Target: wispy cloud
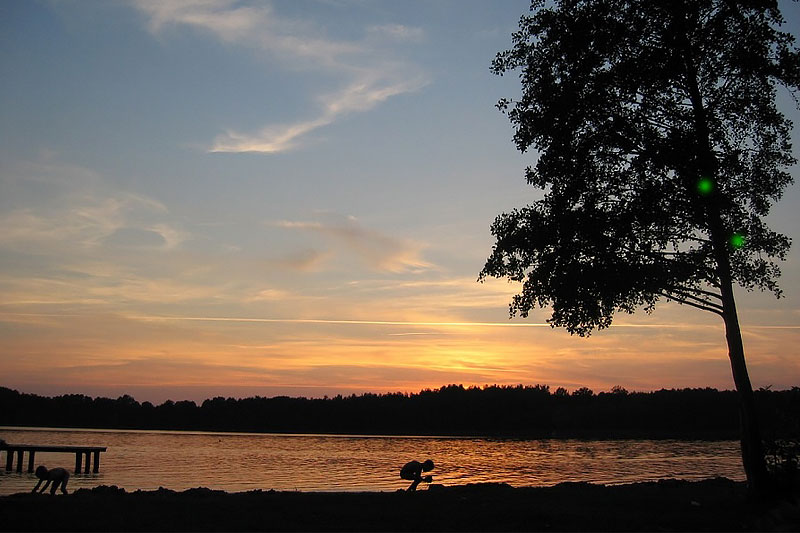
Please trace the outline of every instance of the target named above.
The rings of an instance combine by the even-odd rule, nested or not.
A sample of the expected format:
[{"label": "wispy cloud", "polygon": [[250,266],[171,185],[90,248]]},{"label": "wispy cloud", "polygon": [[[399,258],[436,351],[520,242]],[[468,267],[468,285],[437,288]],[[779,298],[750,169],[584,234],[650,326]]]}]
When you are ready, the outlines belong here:
[{"label": "wispy cloud", "polygon": [[229,129],[215,138],[209,152],[249,152],[276,153],[296,148],[307,134],[352,113],[368,111],[393,96],[418,90],[429,82],[418,66],[395,58],[389,49],[382,47],[382,43],[414,42],[422,39],[422,29],[395,24],[365,27],[365,38],[359,41],[344,41],[325,38],[323,29],[310,21],[291,19],[277,15],[269,4],[244,5],[230,0],[184,0],[165,2],[153,0],[134,0],[134,5],[148,16],[148,26],[152,33],[161,34],[170,27],[188,26],[205,31],[224,42],[249,47],[286,63],[294,69],[301,68],[328,72],[331,76],[345,81],[338,90],[317,95],[317,116],[282,124],[270,124],[255,132],[245,132]]},{"label": "wispy cloud", "polygon": [[244,301],[248,302],[269,301],[280,301],[289,299],[297,296],[288,291],[279,289],[267,288],[259,291]]},{"label": "wispy cloud", "polygon": [[367,30],[369,34],[381,38],[388,37],[397,41],[408,41],[417,42],[422,40],[424,36],[422,29],[398,24],[388,24],[384,25],[376,25],[370,26]]},{"label": "wispy cloud", "polygon": [[225,42],[255,47],[287,61],[308,60],[315,64],[336,66],[343,55],[363,53],[359,44],[326,39],[318,26],[309,21],[292,19],[278,16],[268,2],[256,2],[249,5],[236,0],[178,0],[166,2],[159,0],[132,0],[133,5],[149,17],[148,27],[152,33],[159,34],[171,27],[187,26],[207,32]]},{"label": "wispy cloud", "polygon": [[149,15],[149,29],[155,33],[161,31],[165,26],[183,24],[191,25],[209,30],[222,39],[228,41],[244,38],[250,34],[258,23],[268,22],[270,18],[270,9],[266,6],[255,8],[243,6],[237,6],[233,0],[172,0],[168,2],[157,0],[135,0],[134,4]]},{"label": "wispy cloud", "polygon": [[303,136],[312,131],[335,122],[339,118],[351,113],[369,111],[392,96],[413,91],[425,84],[424,79],[420,77],[404,80],[391,79],[384,73],[373,72],[368,75],[361,74],[349,85],[335,93],[323,95],[318,98],[321,104],[321,114],[315,119],[282,125],[270,125],[255,133],[250,134],[229,130],[215,139],[211,152],[252,152],[271,153],[282,152],[295,148]]},{"label": "wispy cloud", "polygon": [[280,221],[275,223],[276,226],[289,229],[314,232],[323,235],[343,244],[372,269],[393,272],[403,272],[407,271],[418,272],[430,269],[434,266],[423,260],[421,256],[422,245],[408,240],[397,238],[363,227],[355,216],[344,217],[332,214],[328,214],[324,222],[316,221]]},{"label": "wispy cloud", "polygon": [[129,242],[138,247],[145,243],[155,248],[173,248],[186,239],[186,234],[170,221],[169,210],[163,203],[152,197],[116,187],[107,178],[92,170],[61,162],[52,153],[37,161],[18,163],[0,172],[0,186],[4,192],[0,200],[0,224],[4,228],[0,235],[0,246],[16,249],[38,247],[46,244],[55,248],[82,249],[99,247],[108,242],[118,246]]},{"label": "wispy cloud", "polygon": [[92,192],[78,192],[62,196],[58,206],[43,205],[22,207],[0,213],[0,224],[5,229],[0,234],[0,244],[8,246],[21,246],[28,247],[37,243],[48,243],[68,246],[95,247],[108,243],[117,246],[125,246],[159,248],[174,248],[186,237],[183,232],[168,224],[147,222],[155,216],[166,215],[166,208],[158,202],[140,195],[123,192],[105,194]]},{"label": "wispy cloud", "polygon": [[274,262],[278,266],[292,271],[307,272],[314,272],[322,270],[326,261],[332,256],[332,252],[312,249],[308,248],[303,250],[292,252],[282,257]]}]

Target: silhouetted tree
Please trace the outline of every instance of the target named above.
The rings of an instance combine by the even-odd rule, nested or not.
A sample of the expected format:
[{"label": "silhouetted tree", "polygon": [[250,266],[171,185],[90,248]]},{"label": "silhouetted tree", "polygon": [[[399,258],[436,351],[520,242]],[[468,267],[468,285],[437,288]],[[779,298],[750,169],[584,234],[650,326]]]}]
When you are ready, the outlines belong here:
[{"label": "silhouetted tree", "polygon": [[[734,438],[738,427],[736,415],[737,396],[735,392],[706,389],[665,390],[622,394],[602,392],[596,394],[586,387],[578,389],[571,396],[564,387],[551,394],[547,385],[467,387],[452,385],[416,393],[363,394],[320,399],[279,397],[227,398],[219,397],[204,401],[200,406],[190,401],[166,401],[157,407],[146,401],[140,404],[130,397],[115,400],[77,395],[64,395],[51,398],[27,394],[0,387],[0,426],[23,426],[200,430],[217,431],[389,434],[434,434],[533,437],[632,438]],[[774,440],[797,439],[800,429],[800,388],[783,391],[763,390],[756,391],[767,434]]]},{"label": "silhouetted tree", "polygon": [[538,161],[525,172],[528,183],[545,190],[542,200],[498,217],[491,227],[497,242],[480,276],[507,277],[523,285],[510,304],[511,314],[526,317],[532,308],[552,306],[551,324],[582,336],[609,326],[616,311],[652,310],[661,297],[713,313],[723,318],[735,386],[741,397],[742,457],[750,487],[757,491],[763,486],[765,472],[752,389],[747,371],[732,284],[780,293],[776,280],[780,272],[773,259],[784,259],[790,239],[772,231],[762,221],[791,179],[785,168],[794,163],[790,145],[791,124],[778,110],[775,103],[777,84],[796,92],[800,78],[800,55],[790,34],[779,31],[782,18],[775,1],[676,0],[662,3],[649,0],[560,0],[545,9],[543,0],[532,0],[531,15],[522,16],[511,49],[497,54],[491,69],[498,75],[521,68],[522,97],[518,100],[501,99],[498,104],[515,127],[514,141],[520,151],[538,150]]}]

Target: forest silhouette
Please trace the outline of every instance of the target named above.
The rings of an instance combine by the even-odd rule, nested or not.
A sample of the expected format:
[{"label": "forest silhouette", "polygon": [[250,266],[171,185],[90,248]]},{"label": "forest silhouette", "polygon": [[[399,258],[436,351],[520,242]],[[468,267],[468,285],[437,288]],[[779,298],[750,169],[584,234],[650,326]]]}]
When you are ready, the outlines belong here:
[{"label": "forest silhouette", "polygon": [[[115,399],[74,394],[46,397],[0,387],[0,425],[11,426],[261,432],[411,435],[457,435],[554,438],[635,438],[736,439],[739,431],[737,392],[704,388],[666,389],[650,392],[629,392],[618,386],[607,392],[596,393],[585,387],[571,392],[559,387],[552,393],[548,385],[464,387],[460,385],[449,385],[413,393],[366,394],[318,398],[286,397],[212,398],[198,405],[193,401],[167,401],[159,405],[137,401],[127,394]],[[774,440],[800,436],[800,386],[782,391],[763,389],[755,392],[764,438]]]}]

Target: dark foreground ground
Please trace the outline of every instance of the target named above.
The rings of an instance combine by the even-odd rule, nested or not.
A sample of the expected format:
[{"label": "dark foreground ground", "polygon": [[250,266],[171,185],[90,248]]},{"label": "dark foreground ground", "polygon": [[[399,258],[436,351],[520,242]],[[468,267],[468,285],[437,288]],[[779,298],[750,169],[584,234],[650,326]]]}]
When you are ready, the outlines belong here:
[{"label": "dark foreground ground", "polygon": [[435,486],[415,493],[318,493],[255,491],[232,494],[201,488],[178,492],[166,490],[126,492],[115,487],[99,487],[91,490],[81,489],[69,495],[18,494],[0,497],[0,530],[11,531],[379,531],[496,531],[521,530],[546,531],[800,531],[800,503],[796,497],[757,503],[746,499],[743,485],[723,478],[701,482],[667,481],[616,486],[568,483],[546,488],[512,488],[506,485],[485,484],[450,487]]}]

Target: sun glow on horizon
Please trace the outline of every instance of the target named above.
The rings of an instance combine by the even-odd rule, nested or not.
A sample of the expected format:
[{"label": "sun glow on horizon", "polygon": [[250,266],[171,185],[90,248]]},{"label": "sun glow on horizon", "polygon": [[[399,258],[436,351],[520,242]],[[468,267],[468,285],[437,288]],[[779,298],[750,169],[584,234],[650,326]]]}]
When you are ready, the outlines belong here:
[{"label": "sun glow on horizon", "polygon": [[[0,322],[17,319],[18,339],[4,343],[4,358],[13,353],[26,355],[13,362],[11,385],[22,390],[67,392],[63,384],[70,383],[69,392],[119,395],[126,393],[153,401],[164,390],[182,391],[195,401],[207,395],[268,395],[297,390],[300,395],[321,391],[319,395],[346,392],[413,392],[452,383],[480,386],[490,384],[548,384],[573,389],[585,386],[602,391],[619,384],[631,390],[651,390],[673,386],[713,386],[724,389],[730,380],[720,324],[643,323],[615,325],[584,340],[543,323],[451,322],[415,321],[129,315],[0,313]],[[800,327],[767,324],[743,328],[751,350],[751,362],[756,383],[782,384],[780,374],[763,373],[762,361],[775,360],[774,342],[784,345],[797,341]],[[59,331],[60,347],[56,353],[48,353],[49,340],[24,334],[44,331],[45,324]],[[95,328],[94,339],[83,336],[89,324]],[[788,357],[781,356],[783,368],[791,367]]]}]

